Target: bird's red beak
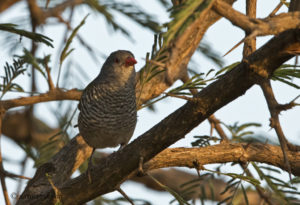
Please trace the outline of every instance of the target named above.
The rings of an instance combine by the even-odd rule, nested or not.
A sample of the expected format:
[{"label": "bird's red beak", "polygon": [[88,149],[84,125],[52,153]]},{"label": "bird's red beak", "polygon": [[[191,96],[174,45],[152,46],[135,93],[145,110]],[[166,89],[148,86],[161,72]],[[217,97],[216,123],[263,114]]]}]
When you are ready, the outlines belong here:
[{"label": "bird's red beak", "polygon": [[137,63],[137,61],[132,57],[128,57],[125,61],[125,66],[128,66],[126,67],[131,66]]}]

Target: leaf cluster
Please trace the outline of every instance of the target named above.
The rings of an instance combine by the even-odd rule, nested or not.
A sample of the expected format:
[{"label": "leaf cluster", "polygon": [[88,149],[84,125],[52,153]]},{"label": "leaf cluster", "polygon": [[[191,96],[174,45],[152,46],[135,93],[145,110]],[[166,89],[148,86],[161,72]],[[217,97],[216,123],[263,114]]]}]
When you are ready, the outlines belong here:
[{"label": "leaf cluster", "polygon": [[201,201],[202,204],[204,204],[204,200],[207,199],[211,199],[213,202],[215,198],[215,188],[213,182],[215,179],[214,175],[213,174],[208,172],[208,173],[201,174],[198,178],[192,180],[182,184],[180,187],[181,189],[180,193],[183,197],[187,199],[191,199],[193,195],[199,193],[199,197]]},{"label": "leaf cluster", "polygon": [[202,43],[201,41],[201,43],[197,49],[198,52],[202,53],[202,54],[213,62],[217,65],[222,68],[224,64],[223,59],[219,56],[221,55],[218,55],[216,51],[213,50],[211,46],[207,43]]},{"label": "leaf cluster", "polygon": [[[165,67],[164,63],[168,60],[168,55],[165,48],[163,47],[162,36],[161,34],[157,35],[154,35],[154,42],[152,47],[151,56],[149,52],[146,55],[146,60],[145,65],[140,71],[140,82],[141,88],[137,103],[139,106],[139,101],[145,85],[147,83],[153,78],[159,74],[165,72]],[[161,65],[155,64],[154,64],[149,61],[150,59],[160,64]],[[144,107],[146,107],[145,106],[138,108],[140,109]]]},{"label": "leaf cluster", "polygon": [[300,72],[299,65],[295,65],[285,64],[276,69],[274,73],[273,72],[272,80],[277,81],[279,81],[293,87],[297,89],[300,89],[300,86],[294,83],[293,80],[296,79],[300,79]]},{"label": "leaf cluster", "polygon": [[[141,107],[142,108],[150,106],[157,102],[162,100],[170,96],[181,98],[181,96],[190,96],[192,95],[190,92],[191,89],[201,89],[205,87],[208,83],[216,79],[216,77],[215,76],[208,78],[207,78],[210,73],[214,71],[212,68],[211,70],[206,73],[207,74],[202,73],[196,74],[186,82],[183,84],[170,90],[163,95],[150,101]],[[189,100],[193,100],[193,98],[186,98]]]},{"label": "leaf cluster", "polygon": [[224,123],[222,123],[227,129],[230,132],[232,140],[238,142],[245,142],[245,137],[253,136],[254,134],[254,132],[250,130],[246,130],[252,127],[261,127],[261,124],[253,122],[251,123],[244,123],[239,125],[239,123],[237,122],[232,125],[228,125]]},{"label": "leaf cluster", "polygon": [[23,55],[16,55],[16,57],[20,59],[27,68],[31,66],[36,70],[47,80],[46,67],[49,62],[50,62],[51,55],[47,55],[42,58],[39,58],[32,55],[32,53],[25,48],[23,50]]},{"label": "leaf cluster", "polygon": [[0,24],[0,30],[5,31],[16,34],[26,37],[36,42],[40,42],[45,44],[48,46],[53,47],[52,43],[52,39],[44,35],[32,32],[26,31],[27,30],[18,29],[16,24],[6,23],[4,24]]},{"label": "leaf cluster", "polygon": [[194,136],[195,140],[196,141],[191,142],[191,145],[194,147],[203,147],[210,146],[212,142],[215,143],[219,141],[220,141],[220,139],[216,137],[212,136],[204,135],[200,135],[202,136]]},{"label": "leaf cluster", "polygon": [[13,83],[13,80],[17,78],[20,74],[24,74],[26,68],[23,68],[24,62],[22,59],[13,59],[13,63],[11,64],[10,65],[7,61],[4,67],[5,76],[1,76],[2,80],[2,84],[0,84],[0,89],[2,92],[0,99],[9,91],[24,91],[22,87],[19,84]]},{"label": "leaf cluster", "polygon": [[297,200],[297,196],[300,197],[300,192],[297,191],[297,187],[296,187],[300,182],[299,177],[297,177],[293,178],[290,182],[286,182],[275,176],[277,175],[281,175],[282,171],[276,168],[274,168],[270,166],[258,166],[257,163],[251,162],[252,165],[258,174],[260,179],[265,181],[269,190],[273,193],[273,197],[282,204],[293,204],[292,200]]},{"label": "leaf cluster", "polygon": [[196,19],[197,19],[204,9],[205,10],[212,2],[212,0],[196,0],[198,1],[191,0],[187,0],[182,3],[175,6],[171,9],[171,21],[165,25],[168,29],[166,33],[164,33],[164,43],[168,45],[170,41],[175,38],[179,35]]},{"label": "leaf cluster", "polygon": [[159,32],[160,30],[160,26],[155,20],[152,15],[148,14],[135,4],[131,4],[122,2],[110,1],[89,0],[85,0],[85,3],[91,8],[100,14],[102,14],[106,20],[108,24],[112,26],[115,30],[119,30],[124,34],[128,36],[130,36],[128,29],[124,26],[118,23],[117,22],[114,18],[113,12],[118,12],[126,16],[135,22],[144,27],[148,28],[153,31],[155,32]]}]

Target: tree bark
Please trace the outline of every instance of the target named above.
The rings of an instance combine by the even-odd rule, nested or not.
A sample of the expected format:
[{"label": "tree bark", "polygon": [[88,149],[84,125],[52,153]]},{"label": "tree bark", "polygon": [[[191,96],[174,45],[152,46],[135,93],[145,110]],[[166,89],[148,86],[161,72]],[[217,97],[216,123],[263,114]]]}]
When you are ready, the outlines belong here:
[{"label": "tree bark", "polygon": [[[241,96],[252,86],[262,78],[270,78],[275,70],[283,63],[294,56],[289,54],[289,50],[300,46],[300,30],[290,30],[280,34],[272,39],[262,47],[249,56],[246,61],[242,62],[230,71],[225,74],[216,81],[200,91],[196,97],[197,101],[189,102],[167,117],[159,123],[123,149],[115,153],[104,159],[102,163],[94,167],[95,168],[90,171],[93,183],[89,184],[88,178],[84,173],[80,176],[62,183],[62,177],[58,176],[67,167],[65,161],[70,158],[68,154],[72,148],[70,144],[74,143],[83,147],[88,147],[81,143],[82,137],[77,137],[74,139],[53,158],[57,160],[54,164],[53,160],[39,169],[33,180],[30,181],[17,204],[52,204],[55,199],[61,201],[65,204],[84,203],[98,196],[113,191],[120,184],[130,177],[132,173],[139,167],[141,157],[143,157],[143,162],[146,162],[169,146],[185,136],[189,132],[213,113],[228,103]],[[56,178],[60,178],[59,183],[55,183],[60,194],[55,196],[53,188],[46,183],[41,184],[42,181],[47,181],[45,174],[54,175],[52,179],[56,182]],[[73,156],[74,161],[71,165],[74,169],[75,156]],[[34,196],[42,196],[46,196],[42,199]],[[32,196],[30,200],[25,196]],[[59,164],[64,167],[58,167]],[[91,151],[90,147],[87,151]],[[50,167],[52,169],[45,169]]]}]

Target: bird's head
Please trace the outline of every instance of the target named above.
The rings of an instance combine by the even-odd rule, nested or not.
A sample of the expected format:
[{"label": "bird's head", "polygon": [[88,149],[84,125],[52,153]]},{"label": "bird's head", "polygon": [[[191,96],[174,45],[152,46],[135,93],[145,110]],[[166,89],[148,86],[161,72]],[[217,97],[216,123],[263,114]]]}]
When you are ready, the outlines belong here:
[{"label": "bird's head", "polygon": [[129,78],[135,78],[135,71],[134,66],[137,62],[134,57],[134,55],[129,51],[123,50],[119,50],[110,54],[110,55],[105,62],[102,67],[100,75],[101,77],[106,76],[104,77],[115,78],[110,80],[123,81],[128,81]]}]

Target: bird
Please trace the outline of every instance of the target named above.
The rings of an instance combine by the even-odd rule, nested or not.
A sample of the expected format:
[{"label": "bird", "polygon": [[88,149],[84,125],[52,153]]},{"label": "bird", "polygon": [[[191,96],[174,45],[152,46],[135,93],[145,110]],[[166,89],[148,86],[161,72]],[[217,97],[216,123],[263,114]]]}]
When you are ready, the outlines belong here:
[{"label": "bird", "polygon": [[78,106],[80,111],[78,119],[78,124],[79,132],[87,144],[93,148],[88,167],[92,166],[91,160],[95,149],[100,148],[115,147],[119,145],[121,149],[126,145],[132,136],[136,126],[137,120],[136,98],[135,91],[135,80],[136,74],[134,66],[137,62],[134,56],[130,51],[124,50],[118,50],[111,53],[104,63],[99,74],[83,91]]}]

